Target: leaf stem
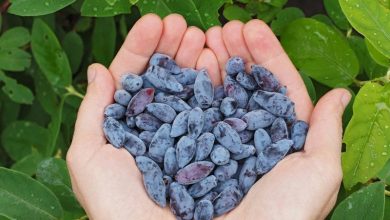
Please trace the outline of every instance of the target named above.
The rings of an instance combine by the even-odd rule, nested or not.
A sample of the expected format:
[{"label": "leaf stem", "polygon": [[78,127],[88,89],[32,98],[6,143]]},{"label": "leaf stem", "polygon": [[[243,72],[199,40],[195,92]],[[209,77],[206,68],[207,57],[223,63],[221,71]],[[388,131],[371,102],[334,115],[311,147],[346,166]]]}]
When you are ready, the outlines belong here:
[{"label": "leaf stem", "polygon": [[64,103],[66,98],[72,94],[68,92],[61,97],[58,109],[58,113],[49,125],[49,129],[52,133],[52,138],[50,146],[51,146],[50,153],[51,156],[53,154],[56,147],[57,140],[60,132],[60,129],[62,121],[62,114]]},{"label": "leaf stem", "polygon": [[347,30],[346,37],[349,38],[351,37],[353,30],[352,28],[351,28]]},{"label": "leaf stem", "polygon": [[71,85],[67,87],[65,87],[65,88],[68,93],[66,94],[72,95],[78,97],[82,99],[84,99],[84,95],[80,93]]},{"label": "leaf stem", "polygon": [[386,190],[385,191],[385,195],[390,197],[390,191]]},{"label": "leaf stem", "polygon": [[76,220],[87,220],[89,218],[87,217],[89,216],[85,215],[83,216]]},{"label": "leaf stem", "polygon": [[359,81],[361,80],[354,79],[355,84],[360,87],[361,87],[368,83],[372,82],[376,82],[389,83],[390,81],[390,68],[389,68],[385,76],[376,78],[371,80],[363,81]]}]

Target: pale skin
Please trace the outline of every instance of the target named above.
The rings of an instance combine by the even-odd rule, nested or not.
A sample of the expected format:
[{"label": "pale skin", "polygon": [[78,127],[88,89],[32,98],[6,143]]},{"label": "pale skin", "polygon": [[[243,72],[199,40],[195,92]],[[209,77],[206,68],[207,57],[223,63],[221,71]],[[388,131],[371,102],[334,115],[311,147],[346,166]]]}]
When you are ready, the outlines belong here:
[{"label": "pale skin", "polygon": [[231,21],[222,27],[213,27],[205,33],[195,27],[188,27],[182,16],[174,14],[161,19],[155,15],[149,14],[142,17],[134,26],[108,69],[99,64],[92,64],[88,70],[88,90],[79,110],[73,140],[67,155],[67,161],[75,194],[91,219],[175,219],[168,207],[162,209],[149,199],[144,189],[141,175],[135,164],[134,158],[124,149],[116,149],[107,143],[102,130],[103,115],[104,107],[113,102],[113,91],[120,86],[119,81],[121,75],[127,72],[141,74],[145,68],[150,57],[155,51],[172,56],[181,67],[207,68],[215,86],[221,84],[225,74],[223,68],[228,58],[232,56],[242,56],[248,64],[258,63],[271,70],[288,89],[288,96],[295,102],[298,118],[307,121],[310,125],[304,151],[292,154],[284,159],[254,185],[238,207],[218,219],[324,219],[334,206],[342,178],[341,161],[342,126],[341,121],[342,114],[350,99],[350,93],[343,89],[336,89],[329,92],[313,107],[302,79],[269,27],[261,20],[252,20],[245,24],[237,21]]}]

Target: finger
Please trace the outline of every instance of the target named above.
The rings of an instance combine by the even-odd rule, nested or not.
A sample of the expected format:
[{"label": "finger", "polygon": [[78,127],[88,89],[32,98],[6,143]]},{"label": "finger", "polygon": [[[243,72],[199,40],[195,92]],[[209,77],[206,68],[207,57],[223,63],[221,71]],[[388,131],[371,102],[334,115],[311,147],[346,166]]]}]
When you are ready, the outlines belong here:
[{"label": "finger", "polygon": [[140,74],[144,69],[148,62],[150,57],[155,51],[161,37],[163,26],[161,19],[157,15],[151,14],[147,14],[137,21],[132,28],[126,38],[122,46],[113,60],[109,68],[114,77],[117,86],[122,74],[132,72],[130,73]]},{"label": "finger", "polygon": [[73,138],[71,147],[74,154],[82,154],[85,158],[98,147],[106,143],[106,140],[103,133],[102,126],[104,118],[103,116],[105,107],[109,104],[113,102],[114,86],[114,82],[111,74],[102,64],[92,64],[88,69],[88,78],[89,82],[86,95],[81,104],[78,114]]},{"label": "finger", "polygon": [[187,28],[187,25],[185,20],[181,15],[177,14],[173,14],[169,15],[163,19],[163,29],[161,38],[157,47],[156,52],[162,53],[170,56],[173,57],[175,56],[178,49],[181,41]]},{"label": "finger", "polygon": [[211,49],[214,53],[215,54],[219,64],[219,68],[221,72],[221,79],[223,80],[226,75],[225,66],[226,63],[229,58],[229,54],[224,43],[222,35],[222,29],[220,26],[216,26],[211,28],[206,32],[206,41],[207,47]]},{"label": "finger", "polygon": [[344,89],[334,89],[322,97],[314,108],[310,122],[310,126],[307,137],[305,147],[305,152],[310,155],[320,154],[324,158],[334,158],[338,160],[340,159],[342,140],[342,115],[351,97],[350,93]]},{"label": "finger", "polygon": [[222,84],[221,79],[218,61],[215,54],[209,49],[208,48],[204,48],[200,55],[196,65],[196,69],[206,68],[212,81],[215,86],[220,85]]},{"label": "finger", "polygon": [[304,83],[297,71],[270,28],[262,20],[251,20],[244,26],[243,30],[245,41],[250,53],[254,59],[254,62],[262,65],[274,73],[283,85],[287,86],[288,92],[288,96],[295,102],[297,115],[299,119],[307,121],[309,120],[312,109],[312,103],[308,94]]},{"label": "finger", "polygon": [[198,59],[198,58],[204,47],[205,41],[205,36],[203,32],[203,31],[198,28],[194,27],[189,27],[186,31],[183,38],[177,53],[175,59],[178,65],[184,67],[189,67],[194,68]]},{"label": "finger", "polygon": [[223,27],[222,32],[223,40],[228,52],[229,52],[230,57],[235,56],[239,56],[243,58],[248,68],[252,63],[253,65],[253,60],[249,51],[246,44],[243,33],[244,24],[242,22],[238,21],[230,21]]}]

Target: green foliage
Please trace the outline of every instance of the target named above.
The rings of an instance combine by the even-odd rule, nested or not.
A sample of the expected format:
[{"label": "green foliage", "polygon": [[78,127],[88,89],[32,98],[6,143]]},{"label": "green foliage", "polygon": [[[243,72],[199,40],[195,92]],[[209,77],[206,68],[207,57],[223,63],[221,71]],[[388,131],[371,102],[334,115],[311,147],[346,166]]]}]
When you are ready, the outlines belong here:
[{"label": "green foliage", "polygon": [[388,160],[386,164],[378,174],[378,178],[385,182],[388,185],[390,185],[390,160]]},{"label": "green foliage", "polygon": [[367,38],[365,40],[366,45],[370,55],[375,62],[382,66],[386,67],[390,66],[390,58],[388,57],[387,57],[379,52]]},{"label": "green foliage", "polygon": [[342,160],[344,176],[344,186],[349,189],[359,182],[365,183],[377,174],[382,168],[390,157],[390,137],[388,134],[390,127],[390,84],[383,86],[376,83],[368,83],[361,88],[355,99],[353,107],[354,113],[351,120],[348,125],[344,135],[344,142],[347,146],[347,150],[342,156]]},{"label": "green foliage", "polygon": [[129,4],[129,0],[85,0],[82,6],[81,10],[81,14],[84,16],[104,17],[108,17],[113,16],[120,14],[125,14],[130,12],[130,9],[131,5]]},{"label": "green foliage", "polygon": [[309,3],[325,9],[310,17],[304,16],[313,14],[310,7],[303,7],[303,3],[291,3],[286,0],[65,0],[58,1],[50,0],[0,0],[2,12],[0,18],[0,205],[0,219],[86,219],[86,214],[77,201],[71,187],[70,177],[64,160],[71,141],[78,108],[86,88],[86,71],[89,64],[98,62],[108,66],[134,23],[145,13],[154,13],[162,17],[172,13],[182,14],[189,26],[196,26],[205,31],[212,26],[221,25],[231,20],[246,22],[252,19],[261,19],[269,24],[300,73],[313,103],[317,102],[324,94],[333,88],[340,87],[348,89],[354,97],[346,109],[343,118],[345,151],[342,155],[343,183],[331,219],[390,219],[390,22],[390,0],[333,0],[313,1]]},{"label": "green foliage", "polygon": [[379,220],[383,219],[384,211],[384,189],[385,185],[383,182],[379,182],[370,185],[352,194],[343,201],[339,205],[335,210],[332,216],[331,220],[357,220],[355,219]]},{"label": "green foliage", "polygon": [[236,5],[228,5],[224,8],[223,15],[223,16],[229,20],[239,20],[243,22],[246,22],[252,19],[249,13],[243,8]]},{"label": "green foliage", "polygon": [[107,18],[98,18],[95,22],[95,26],[92,35],[92,53],[95,59],[99,62],[107,66],[108,66],[114,56],[115,49],[116,31],[115,20],[111,17]]},{"label": "green foliage", "polygon": [[11,0],[11,6],[8,11],[13,14],[23,16],[36,16],[48,14],[53,13],[71,4],[77,0],[63,0],[59,1],[55,0],[43,0],[45,1],[37,0]]},{"label": "green foliage", "polygon": [[185,0],[187,1],[179,0],[140,0],[137,4],[142,15],[149,13],[155,13],[163,17],[169,14],[174,13],[178,13],[183,15],[186,19],[189,25],[197,26],[205,30],[213,26],[221,24],[218,19],[218,10],[225,2],[229,2],[232,0],[215,0],[211,1],[207,0]]},{"label": "green foliage", "polygon": [[385,56],[390,58],[390,22],[388,22],[390,19],[390,11],[382,5],[376,0],[340,0],[340,4],[343,11],[350,22],[355,29],[369,40],[377,50]]},{"label": "green foliage", "polygon": [[337,32],[332,28],[324,24],[313,19],[304,18],[293,21],[287,28],[283,33],[281,37],[281,41],[284,48],[298,69],[314,79],[330,87],[345,87],[351,84],[358,73],[359,64],[356,56],[354,52],[350,47],[345,39]]},{"label": "green foliage", "polygon": [[68,171],[64,160],[56,158],[50,158],[41,162],[38,166],[36,172],[37,180],[47,186],[56,195],[65,211],[73,212],[79,215],[79,217],[85,215],[83,210],[77,201],[71,187],[71,183]]},{"label": "green foliage", "polygon": [[69,63],[67,56],[61,47],[56,36],[45,22],[39,19],[35,19],[33,24],[32,31],[32,38],[31,47],[34,58],[42,72],[43,72],[51,84],[56,87],[63,87],[71,85],[71,71]]},{"label": "green foliage", "polygon": [[63,214],[63,210],[57,198],[50,190],[40,183],[26,175],[19,172],[0,167],[0,194],[2,195],[0,198],[0,213],[5,216],[14,219],[60,219]]},{"label": "green foliage", "polygon": [[71,31],[66,34],[63,38],[62,42],[62,46],[68,58],[71,67],[72,73],[76,73],[79,68],[82,61],[84,50],[84,43],[81,37],[77,32],[73,31]]},{"label": "green foliage", "polygon": [[382,76],[386,74],[387,69],[379,64],[373,60],[371,56],[363,38],[358,36],[351,36],[348,40],[352,49],[354,50],[359,60],[360,68],[360,73],[364,72],[366,76],[370,79],[374,79]]},{"label": "green foliage", "polygon": [[348,30],[350,27],[349,23],[347,19],[343,13],[340,6],[339,1],[340,0],[324,0],[324,5],[327,13],[330,17],[337,27],[343,30]]},{"label": "green foliage", "polygon": [[16,80],[12,78],[5,75],[5,73],[0,70],[0,81],[3,81],[5,85],[2,88],[3,92],[8,95],[8,97],[12,100],[17,103],[26,104],[32,104],[34,97],[30,89],[24,85],[18,84]]},{"label": "green foliage", "polygon": [[274,33],[278,36],[280,36],[288,24],[289,24],[293,21],[299,18],[301,18],[305,16],[303,12],[299,8],[289,7],[291,8],[286,8],[277,13],[275,20],[274,18],[273,22],[272,20],[271,27]]},{"label": "green foliage", "polygon": [[31,62],[31,55],[25,51],[19,48],[25,45],[30,42],[30,36],[29,32],[26,28],[22,27],[15,27],[3,33],[0,39],[0,69],[11,71],[22,71],[29,67]]}]

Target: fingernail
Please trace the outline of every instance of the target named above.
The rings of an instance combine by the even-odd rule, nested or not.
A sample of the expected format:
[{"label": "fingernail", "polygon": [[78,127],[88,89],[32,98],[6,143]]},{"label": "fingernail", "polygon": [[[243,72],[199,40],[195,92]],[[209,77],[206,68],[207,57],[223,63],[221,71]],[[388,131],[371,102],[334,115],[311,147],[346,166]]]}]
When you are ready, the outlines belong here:
[{"label": "fingernail", "polygon": [[350,101],[351,97],[351,95],[349,91],[345,91],[341,98],[341,103],[343,104],[344,108],[347,106]]},{"label": "fingernail", "polygon": [[88,84],[92,83],[96,77],[96,68],[93,66],[89,66],[87,72],[87,74]]}]

